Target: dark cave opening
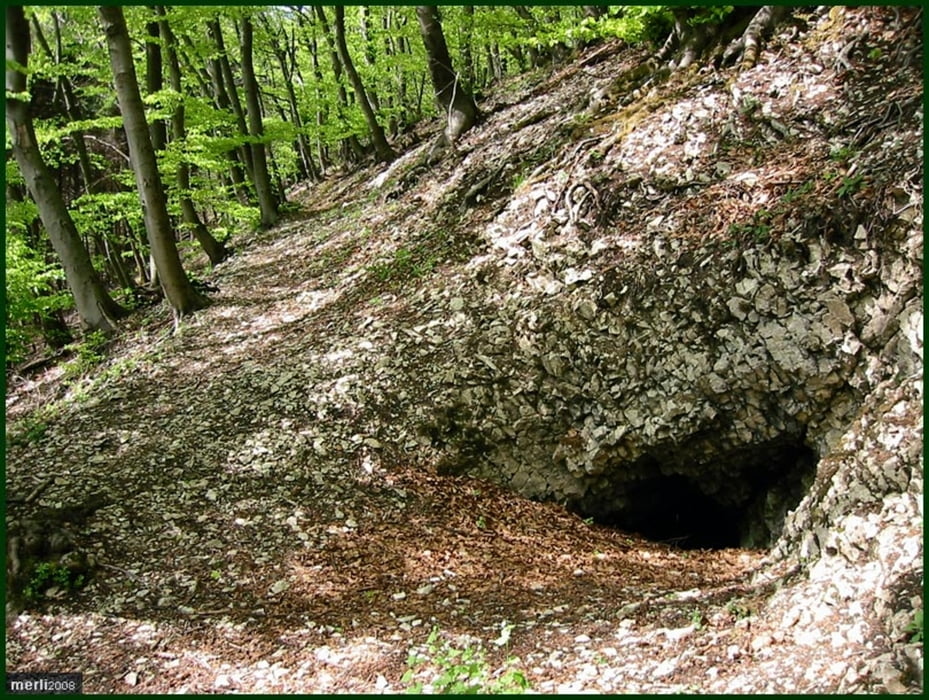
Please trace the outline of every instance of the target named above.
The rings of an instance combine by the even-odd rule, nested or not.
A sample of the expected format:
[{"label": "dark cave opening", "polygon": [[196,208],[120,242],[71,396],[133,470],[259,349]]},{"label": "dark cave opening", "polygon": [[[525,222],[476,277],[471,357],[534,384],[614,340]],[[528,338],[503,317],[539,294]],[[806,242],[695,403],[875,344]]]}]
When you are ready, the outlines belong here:
[{"label": "dark cave opening", "polygon": [[653,467],[646,469],[640,478],[624,482],[608,505],[600,498],[596,508],[579,508],[584,515],[590,515],[601,524],[638,534],[650,540],[674,545],[684,549],[769,548],[781,533],[787,513],[797,506],[812,484],[817,459],[813,450],[797,441],[776,441],[734,451],[708,466],[686,472],[663,474],[655,460],[649,460]]}]

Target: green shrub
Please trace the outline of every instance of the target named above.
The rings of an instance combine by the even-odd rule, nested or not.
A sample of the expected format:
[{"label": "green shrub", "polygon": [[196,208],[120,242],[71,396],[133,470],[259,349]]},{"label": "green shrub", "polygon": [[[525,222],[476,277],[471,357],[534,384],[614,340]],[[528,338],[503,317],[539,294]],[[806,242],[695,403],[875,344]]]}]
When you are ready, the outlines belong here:
[{"label": "green shrub", "polygon": [[54,587],[66,591],[72,591],[83,586],[85,582],[84,574],[74,572],[60,564],[48,562],[41,562],[35,565],[32,575],[24,590],[24,597],[28,600],[35,602],[40,601],[44,596],[47,590]]},{"label": "green shrub", "polygon": [[422,694],[427,684],[413,679],[432,669],[433,675],[428,684],[434,694],[520,694],[529,689],[530,685],[524,673],[514,666],[519,660],[515,658],[508,659],[505,667],[494,674],[487,663],[484,651],[480,644],[457,647],[444,640],[439,643],[439,630],[434,626],[426,642],[428,656],[421,656],[411,650],[407,662],[408,669],[400,679],[407,685],[407,694]]},{"label": "green shrub", "polygon": [[68,349],[75,351],[76,357],[65,366],[65,377],[74,378],[82,375],[90,369],[99,364],[105,359],[105,348],[107,341],[106,335],[101,331],[94,331],[87,334],[81,342],[70,345]]},{"label": "green shrub", "polygon": [[923,609],[915,609],[913,619],[904,630],[910,637],[910,642],[915,643],[923,643]]}]

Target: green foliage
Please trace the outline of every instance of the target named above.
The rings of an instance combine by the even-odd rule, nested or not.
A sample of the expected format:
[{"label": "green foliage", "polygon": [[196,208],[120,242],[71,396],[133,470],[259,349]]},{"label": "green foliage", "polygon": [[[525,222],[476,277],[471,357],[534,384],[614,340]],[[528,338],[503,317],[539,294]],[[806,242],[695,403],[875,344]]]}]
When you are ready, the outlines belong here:
[{"label": "green foliage", "polygon": [[863,175],[859,174],[852,177],[843,176],[842,183],[838,190],[839,197],[844,197],[853,194],[859,190],[864,179]]},{"label": "green foliage", "polygon": [[725,5],[719,6],[711,6],[698,6],[694,8],[695,14],[688,19],[689,24],[694,26],[702,24],[715,23],[722,23],[734,9],[734,6]]},{"label": "green foliage", "polygon": [[731,601],[726,605],[726,610],[732,615],[738,619],[743,619],[751,616],[752,612],[746,605],[737,601]]},{"label": "green foliage", "polygon": [[47,318],[52,313],[69,308],[74,301],[69,293],[58,289],[58,282],[64,278],[63,270],[57,265],[47,262],[37,251],[30,247],[17,229],[24,216],[23,212],[33,205],[20,202],[7,202],[6,269],[5,339],[7,366],[25,360],[31,341],[40,334],[39,325],[43,317]]},{"label": "green foliage", "polygon": [[691,625],[697,630],[702,629],[704,622],[704,616],[702,611],[698,608],[694,608],[691,614],[690,621]]},{"label": "green foliage", "polygon": [[910,637],[909,641],[912,643],[923,643],[923,609],[915,609],[913,615],[913,619],[904,630]]},{"label": "green foliage", "polygon": [[729,235],[735,238],[745,238],[757,242],[762,242],[769,239],[771,232],[771,213],[764,209],[755,212],[750,222],[741,224],[731,224],[729,228]]},{"label": "green foliage", "polygon": [[14,429],[7,433],[7,439],[10,444],[23,446],[39,442],[45,435],[48,429],[48,424],[43,416],[37,412],[20,420],[16,425]]},{"label": "green foliage", "polygon": [[85,576],[81,573],[76,573],[61,564],[48,562],[39,562],[34,568],[29,581],[24,588],[24,596],[28,601],[37,602],[43,599],[47,591],[53,587],[65,591],[73,591],[83,586],[85,582]]},{"label": "green foliage", "polygon": [[[422,694],[426,688],[437,694],[522,694],[531,687],[524,673],[514,666],[520,661],[516,658],[509,658],[505,666],[495,672],[489,667],[484,650],[480,644],[457,647],[445,640],[439,642],[439,630],[434,626],[426,642],[427,656],[422,656],[411,650],[407,660],[407,670],[400,679],[407,685],[407,694]],[[425,683],[415,678],[432,671],[432,679]]]},{"label": "green foliage", "polygon": [[842,163],[843,162],[848,162],[856,152],[854,148],[846,146],[837,146],[830,149],[829,158],[834,161]]},{"label": "green foliage", "polygon": [[807,194],[813,190],[814,186],[813,180],[808,180],[797,187],[789,189],[782,198],[783,203],[790,203],[801,198],[803,195]]},{"label": "green foliage", "polygon": [[376,278],[383,282],[423,277],[432,272],[438,261],[437,255],[429,252],[424,246],[416,246],[412,248],[402,247],[397,249],[391,259],[373,264],[368,268]]},{"label": "green foliage", "polygon": [[72,344],[67,348],[75,352],[75,357],[65,367],[65,376],[70,379],[82,375],[92,368],[100,364],[105,358],[104,352],[107,341],[106,335],[100,331],[94,331],[87,334],[81,342]]},{"label": "green foliage", "polygon": [[667,33],[671,26],[672,18],[669,8],[665,6],[640,6],[623,6],[621,11],[614,16],[607,15],[596,20],[584,19],[585,23],[593,25],[596,31],[592,38],[601,38],[615,37],[633,44],[644,42],[655,43]]}]

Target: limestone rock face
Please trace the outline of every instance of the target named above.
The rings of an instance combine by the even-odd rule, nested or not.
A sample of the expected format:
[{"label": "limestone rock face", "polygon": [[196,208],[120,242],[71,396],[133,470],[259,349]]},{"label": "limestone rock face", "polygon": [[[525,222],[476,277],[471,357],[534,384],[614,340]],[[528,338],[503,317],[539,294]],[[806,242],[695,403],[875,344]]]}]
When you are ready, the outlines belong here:
[{"label": "limestone rock face", "polygon": [[[863,237],[838,246],[795,234],[768,245],[722,248],[714,243],[673,250],[675,241],[644,249],[633,264],[608,267],[565,286],[555,295],[511,296],[494,309],[495,318],[468,338],[462,361],[439,404],[438,421],[423,421],[423,432],[434,436],[446,469],[466,471],[503,482],[532,497],[567,501],[586,513],[605,516],[620,513],[648,479],[679,477],[696,499],[709,498],[721,507],[745,512],[736,524],[742,544],[769,545],[780,535],[787,509],[795,509],[784,537],[796,539],[802,529],[809,550],[813,531],[839,515],[822,492],[839,474],[862,489],[876,480],[902,492],[919,469],[922,337],[921,248],[919,231],[897,227],[880,236]],[[877,424],[886,433],[889,421],[874,412],[896,410],[897,441],[873,434]],[[861,506],[864,495],[844,491],[843,499]],[[644,270],[648,289],[633,286]],[[892,394],[900,400],[882,410]]]},{"label": "limestone rock face", "polygon": [[[540,167],[489,220],[474,228],[483,250],[454,274],[407,299],[423,320],[393,346],[379,394],[384,406],[403,406],[396,424],[413,428],[416,442],[397,440],[442,471],[486,477],[530,497],[562,502],[582,514],[659,539],[695,546],[767,547],[774,562],[792,562],[809,574],[807,597],[853,596],[892,640],[903,638],[903,612],[921,606],[923,298],[922,286],[921,125],[873,133],[852,170],[823,174],[833,161],[783,162],[763,151],[749,168],[744,159],[715,157],[711,123],[753,93],[761,100],[760,112],[796,129],[814,117],[829,121],[821,96],[833,89],[820,71],[786,67],[776,75],[742,77],[729,96],[707,84],[648,117],[612,146],[596,139],[596,159],[574,148],[557,168]],[[825,197],[800,206],[769,180],[782,166],[794,168],[788,181]],[[845,93],[848,115],[878,107],[854,88]],[[875,186],[849,196],[854,169],[867,174]],[[789,104],[762,92],[773,85],[793,85]],[[803,153],[830,152],[826,135],[812,136]],[[721,210],[742,210],[736,225]],[[840,592],[816,591],[827,582],[840,586]],[[724,130],[743,128],[731,117]],[[715,233],[706,221],[724,221]]]}]

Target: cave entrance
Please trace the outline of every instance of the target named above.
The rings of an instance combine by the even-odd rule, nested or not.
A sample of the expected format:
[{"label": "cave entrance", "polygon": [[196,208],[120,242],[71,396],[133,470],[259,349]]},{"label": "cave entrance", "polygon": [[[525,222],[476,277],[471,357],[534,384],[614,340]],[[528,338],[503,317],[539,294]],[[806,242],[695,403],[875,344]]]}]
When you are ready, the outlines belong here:
[{"label": "cave entrance", "polygon": [[813,450],[799,442],[777,442],[742,448],[703,467],[664,475],[658,460],[651,458],[634,480],[627,481],[614,491],[616,495],[611,508],[601,501],[595,511],[586,513],[602,524],[639,534],[651,540],[675,545],[687,549],[718,549],[734,547],[769,548],[781,533],[787,513],[797,506],[812,484],[817,459]]}]

